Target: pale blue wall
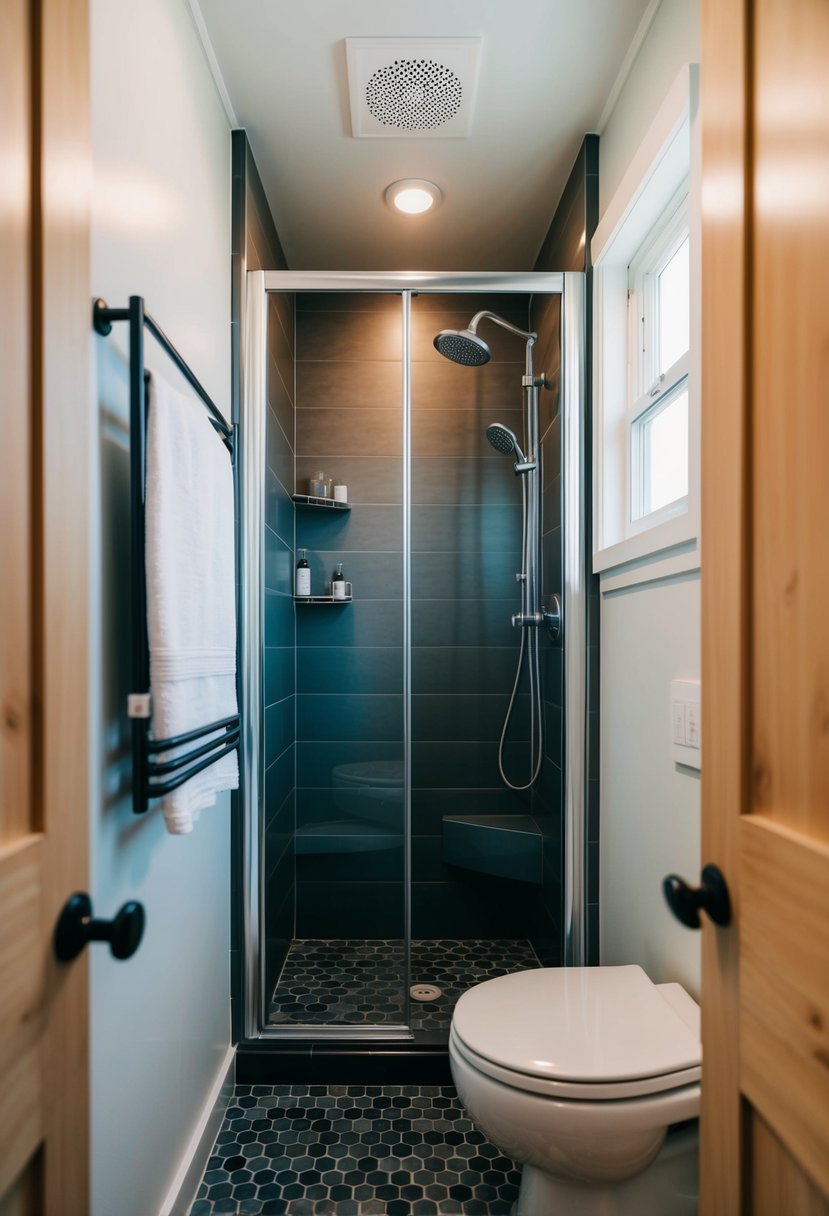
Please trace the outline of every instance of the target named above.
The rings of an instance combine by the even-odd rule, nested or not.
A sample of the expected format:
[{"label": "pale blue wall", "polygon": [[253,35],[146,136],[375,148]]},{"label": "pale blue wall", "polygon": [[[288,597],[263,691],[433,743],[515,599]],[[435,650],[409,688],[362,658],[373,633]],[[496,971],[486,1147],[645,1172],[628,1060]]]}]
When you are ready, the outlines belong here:
[{"label": "pale blue wall", "polygon": [[[123,702],[128,689],[128,593],[127,370],[122,352],[126,327],[117,327],[110,339],[93,338],[93,407],[101,429],[94,457],[92,582],[93,692],[97,699],[93,767],[98,782],[92,801],[92,893],[97,914],[110,916],[126,898],[141,899],[147,911],[147,934],[135,958],[117,963],[100,947],[91,952],[92,1216],[152,1216],[157,1212],[229,1046],[229,797],[205,812],[191,836],[169,838],[157,810],[138,820],[132,815],[129,797],[130,754]],[[136,293],[189,360],[209,392],[228,411],[230,383],[230,132],[184,0],[91,0],[94,208],[90,292],[120,306]],[[173,371],[148,337],[146,361],[174,381]]]}]

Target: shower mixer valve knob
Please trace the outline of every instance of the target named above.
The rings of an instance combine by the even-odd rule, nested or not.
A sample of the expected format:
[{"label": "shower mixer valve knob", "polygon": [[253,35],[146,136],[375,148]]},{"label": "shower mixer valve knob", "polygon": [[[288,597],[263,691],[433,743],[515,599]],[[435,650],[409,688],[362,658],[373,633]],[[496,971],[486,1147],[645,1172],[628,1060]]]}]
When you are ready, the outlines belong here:
[{"label": "shower mixer valve knob", "polygon": [[561,601],[559,595],[555,594],[550,597],[548,605],[533,613],[518,612],[512,615],[512,626],[533,627],[543,626],[549,633],[552,640],[557,641],[561,638],[562,622]]}]

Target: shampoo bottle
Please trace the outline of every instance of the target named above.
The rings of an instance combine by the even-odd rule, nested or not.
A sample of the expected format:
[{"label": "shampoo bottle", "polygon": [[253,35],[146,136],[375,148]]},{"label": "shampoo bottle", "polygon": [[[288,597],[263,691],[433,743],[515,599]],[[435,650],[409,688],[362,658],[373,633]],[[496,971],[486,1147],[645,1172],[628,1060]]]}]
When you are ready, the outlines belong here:
[{"label": "shampoo bottle", "polygon": [[311,579],[310,570],[306,555],[307,549],[299,549],[299,559],[296,566],[295,575],[295,595],[298,597],[310,597],[311,593]]},{"label": "shampoo bottle", "polygon": [[332,595],[334,600],[345,599],[345,584],[342,563],[338,563],[337,567],[332,579]]}]

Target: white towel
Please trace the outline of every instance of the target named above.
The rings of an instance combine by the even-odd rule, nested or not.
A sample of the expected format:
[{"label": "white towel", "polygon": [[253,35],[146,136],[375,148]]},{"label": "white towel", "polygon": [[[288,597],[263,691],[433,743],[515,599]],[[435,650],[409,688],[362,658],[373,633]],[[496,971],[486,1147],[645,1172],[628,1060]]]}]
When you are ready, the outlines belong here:
[{"label": "white towel", "polygon": [[[181,394],[154,373],[149,382],[146,494],[146,581],[153,738],[169,738],[237,714],[233,476],[230,455],[201,400]],[[162,809],[170,834],[188,834],[202,809],[215,803],[217,792],[238,788],[238,752],[232,751],[163,798]],[[218,732],[158,757],[165,760],[200,746],[224,732]]]}]

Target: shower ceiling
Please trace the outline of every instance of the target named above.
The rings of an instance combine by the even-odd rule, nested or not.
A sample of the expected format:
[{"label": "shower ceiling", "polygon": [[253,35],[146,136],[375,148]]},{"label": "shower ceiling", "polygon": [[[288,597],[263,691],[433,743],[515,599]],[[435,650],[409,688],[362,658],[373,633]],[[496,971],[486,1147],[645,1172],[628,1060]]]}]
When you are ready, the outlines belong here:
[{"label": "shower ceiling", "polygon": [[[188,0],[198,21],[201,14],[237,121],[247,132],[291,269],[358,269],[529,270],[534,262],[584,134],[596,130],[641,21],[654,7],[652,0],[419,0],[414,5],[395,0],[313,0],[299,4],[284,0]],[[474,112],[468,137],[353,139],[345,43],[346,38],[478,38],[482,40]],[[383,192],[390,180],[423,177],[438,182],[445,200],[436,212],[416,217],[394,215],[384,204]]]}]

